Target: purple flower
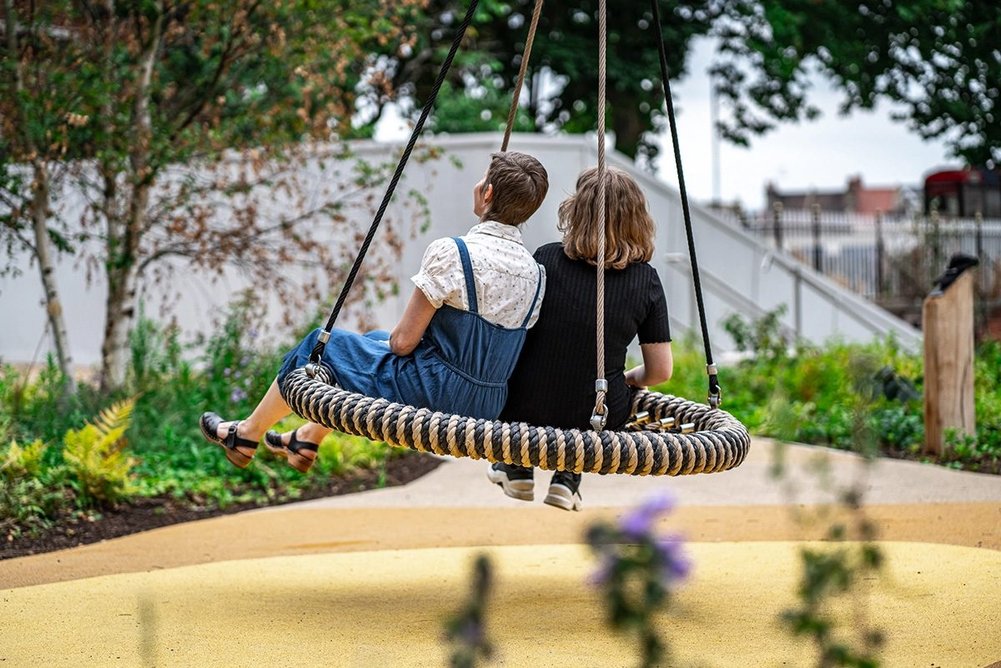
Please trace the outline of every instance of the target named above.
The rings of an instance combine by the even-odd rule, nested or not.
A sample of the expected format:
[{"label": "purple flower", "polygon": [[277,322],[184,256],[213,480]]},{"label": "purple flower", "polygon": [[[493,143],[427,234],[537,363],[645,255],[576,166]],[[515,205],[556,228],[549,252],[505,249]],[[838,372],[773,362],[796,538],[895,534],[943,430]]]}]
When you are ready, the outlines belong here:
[{"label": "purple flower", "polygon": [[617,560],[615,555],[606,552],[602,558],[599,568],[589,576],[588,580],[589,584],[598,587],[606,585],[610,579],[613,571],[616,566]]},{"label": "purple flower", "polygon": [[654,541],[654,547],[661,569],[661,577],[667,587],[686,578],[690,573],[692,566],[691,562],[683,551],[683,540],[681,536],[674,535]]},{"label": "purple flower", "polygon": [[230,398],[230,403],[238,403],[245,400],[248,396],[245,390],[241,388],[234,388],[231,393]]},{"label": "purple flower", "polygon": [[484,637],[482,625],[472,620],[466,620],[460,627],[458,635],[461,640],[470,646],[477,646],[482,643]]},{"label": "purple flower", "polygon": [[660,515],[670,511],[674,505],[673,499],[667,494],[660,494],[649,499],[638,508],[624,516],[620,522],[620,529],[628,538],[639,539],[651,533],[655,519]]}]

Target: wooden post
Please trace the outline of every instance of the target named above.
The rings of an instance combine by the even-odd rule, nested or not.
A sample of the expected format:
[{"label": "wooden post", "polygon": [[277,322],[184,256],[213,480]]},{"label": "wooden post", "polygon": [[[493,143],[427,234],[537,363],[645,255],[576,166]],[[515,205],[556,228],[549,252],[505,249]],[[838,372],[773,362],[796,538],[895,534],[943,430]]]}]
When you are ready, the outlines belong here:
[{"label": "wooden post", "polygon": [[945,432],[950,429],[959,434],[975,435],[973,359],[974,361],[974,273],[966,270],[942,292],[934,291],[924,300],[922,314],[924,338],[924,374],[925,452],[941,456],[946,451]]}]

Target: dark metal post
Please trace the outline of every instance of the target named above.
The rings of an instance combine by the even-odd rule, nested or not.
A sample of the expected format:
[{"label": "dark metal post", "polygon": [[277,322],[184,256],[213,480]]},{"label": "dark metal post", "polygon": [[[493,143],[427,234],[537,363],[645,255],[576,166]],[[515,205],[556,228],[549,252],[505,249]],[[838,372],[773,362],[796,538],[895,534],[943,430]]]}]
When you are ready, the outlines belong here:
[{"label": "dark metal post", "polygon": [[794,322],[797,344],[803,337],[802,300],[802,274],[800,266],[796,264],[794,271]]},{"label": "dark metal post", "polygon": [[975,334],[979,337],[986,329],[988,318],[988,311],[986,295],[987,287],[986,281],[989,274],[988,268],[990,264],[984,256],[983,251],[983,216],[982,211],[978,210],[975,215],[975,253],[983,270],[978,272],[977,279],[975,286],[976,314],[976,321]]},{"label": "dark metal post", "polygon": [[815,203],[811,206],[812,212],[813,255],[813,263],[814,269],[818,272],[822,272],[822,258],[821,235],[820,208],[819,204]]},{"label": "dark metal post", "polygon": [[876,249],[875,266],[875,289],[877,298],[882,296],[885,290],[884,281],[884,260],[885,250],[882,226],[883,222],[883,213],[877,210],[875,220]]},{"label": "dark metal post", "polygon": [[928,277],[929,283],[933,281],[940,270],[942,265],[942,254],[940,232],[940,216],[937,206],[933,206],[929,218],[931,242],[932,254],[932,261],[929,267],[929,272]]},{"label": "dark metal post", "polygon": [[975,215],[975,252],[978,259],[980,260],[981,266],[985,266],[985,259],[983,255],[983,217],[982,213],[979,209]]},{"label": "dark metal post", "polygon": [[781,220],[781,216],[783,209],[783,203],[777,200],[773,205],[773,232],[776,248],[777,250],[781,251],[783,247]]}]

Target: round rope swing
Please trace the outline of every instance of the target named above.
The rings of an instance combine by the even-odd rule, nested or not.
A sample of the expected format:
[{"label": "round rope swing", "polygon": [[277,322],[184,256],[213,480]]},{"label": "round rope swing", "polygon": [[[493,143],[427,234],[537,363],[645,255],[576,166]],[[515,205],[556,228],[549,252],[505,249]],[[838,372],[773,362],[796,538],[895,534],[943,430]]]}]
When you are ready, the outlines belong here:
[{"label": "round rope swing", "polygon": [[[637,392],[631,419],[621,431],[605,430],[604,328],[604,272],[597,267],[597,366],[596,395],[590,430],[566,429],[470,418],[397,403],[350,392],[331,385],[332,378],[319,362],[330,333],[364,258],[479,2],[472,0],[408,142],[372,224],[307,365],[288,374],[280,390],[287,403],[299,417],[339,431],[439,455],[483,459],[553,470],[641,475],[677,475],[718,472],[738,466],[745,459],[751,442],[745,426],[720,408],[721,392],[712,356],[697,263],[690,213],[680,157],[678,137],[657,0],[651,0],[667,108],[674,149],[696,296],[707,363],[709,385],[707,405],[647,390]],[[606,38],[606,0],[599,0],[599,75],[597,141],[599,180],[605,180]],[[501,150],[507,149],[543,1],[536,0]],[[605,210],[604,188],[599,190],[599,210]],[[604,238],[600,239],[599,257],[604,255]]]}]

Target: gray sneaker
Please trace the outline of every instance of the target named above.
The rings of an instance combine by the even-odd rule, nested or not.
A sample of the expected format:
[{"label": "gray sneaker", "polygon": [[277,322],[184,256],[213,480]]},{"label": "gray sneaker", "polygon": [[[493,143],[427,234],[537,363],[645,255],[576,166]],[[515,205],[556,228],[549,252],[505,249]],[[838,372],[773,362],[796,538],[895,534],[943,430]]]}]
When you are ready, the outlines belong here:
[{"label": "gray sneaker", "polygon": [[578,511],[582,509],[582,500],[579,490],[582,475],[558,470],[553,476],[544,503],[568,511]]},{"label": "gray sneaker", "polygon": [[518,500],[529,501],[534,500],[534,472],[533,468],[528,468],[496,462],[491,464],[487,472],[488,478],[491,482],[501,486],[507,496]]}]

